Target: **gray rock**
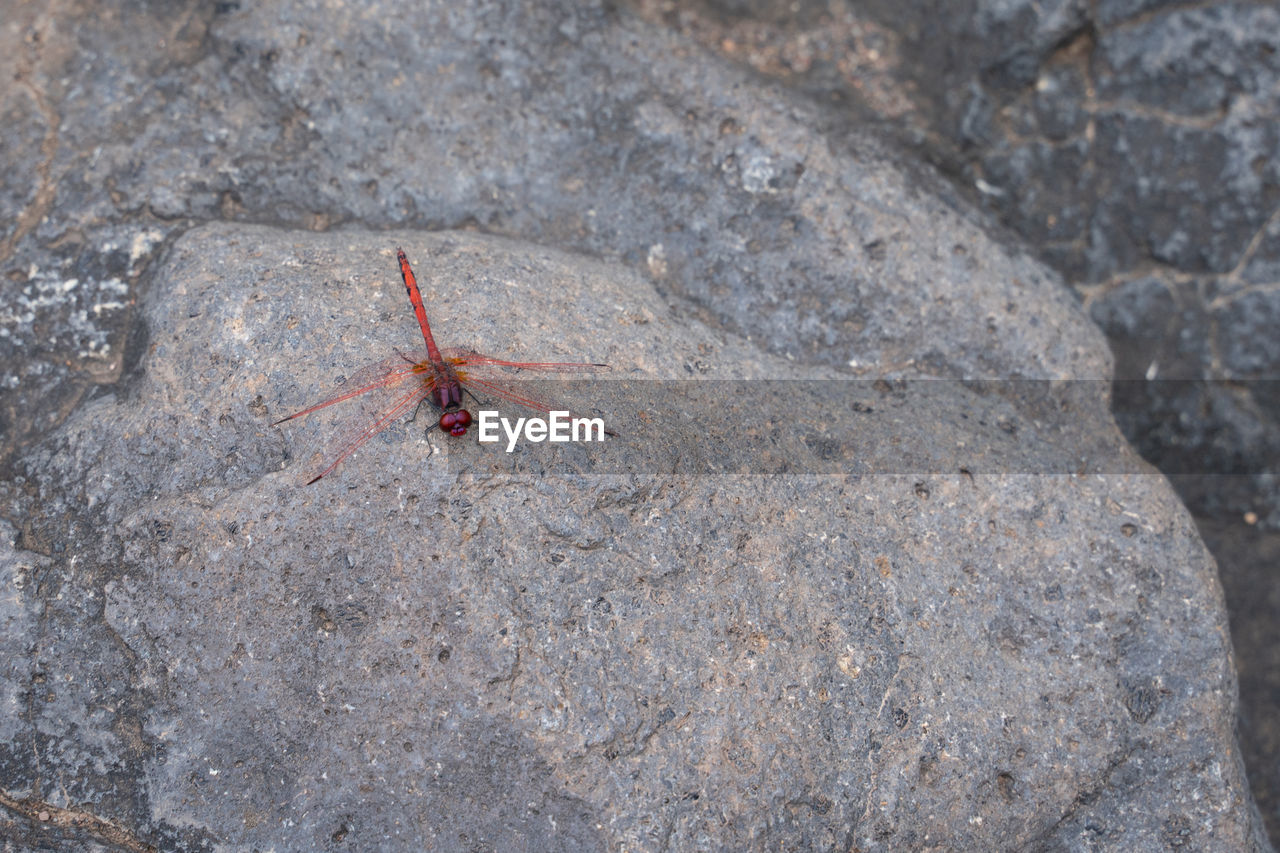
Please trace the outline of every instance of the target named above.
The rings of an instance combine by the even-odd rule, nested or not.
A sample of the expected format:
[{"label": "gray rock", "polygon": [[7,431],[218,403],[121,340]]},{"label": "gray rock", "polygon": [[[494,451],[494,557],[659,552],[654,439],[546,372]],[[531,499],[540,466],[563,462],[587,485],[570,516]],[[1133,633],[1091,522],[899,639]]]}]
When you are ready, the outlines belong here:
[{"label": "gray rock", "polygon": [[1236,654],[1236,660],[1241,696],[1238,729],[1252,788],[1260,805],[1274,803],[1280,790],[1280,763],[1274,759],[1280,752],[1280,717],[1273,712],[1275,695],[1280,686],[1280,626],[1273,616],[1280,608],[1280,588],[1273,581],[1274,566],[1280,561],[1280,535],[1259,526],[1200,519],[1197,524],[1207,545],[1221,564],[1234,566],[1235,571],[1222,573],[1224,596],[1232,618],[1233,646],[1249,650],[1250,655]]},{"label": "gray rock", "polygon": [[[636,455],[628,475],[538,475],[483,446],[400,429],[369,443],[332,476],[300,489],[287,462],[307,446],[306,434],[267,426],[350,366],[416,336],[388,247],[402,241],[417,264],[438,337],[488,350],[608,357],[620,374],[678,378],[695,355],[746,375],[792,376],[794,365],[668,312],[656,292],[621,268],[539,246],[467,234],[323,234],[214,226],[190,232],[173,249],[144,308],[153,341],[133,389],[88,403],[26,465],[34,541],[65,541],[68,553],[44,569],[60,593],[24,656],[52,687],[21,719],[20,736],[41,738],[43,760],[11,752],[12,788],[39,793],[46,762],[79,782],[60,806],[119,808],[105,788],[134,792],[123,815],[138,839],[176,846],[319,847],[339,839],[363,849],[467,848],[602,849],[920,848],[942,838],[956,847],[1162,847],[1174,838],[1202,847],[1260,845],[1232,735],[1234,680],[1213,564],[1164,480],[1144,473],[1049,477],[986,473],[759,476],[661,474]],[[1106,432],[1105,396],[1096,393],[1074,417]],[[39,586],[25,583],[10,600],[24,614],[45,600]],[[1037,424],[1025,415],[1008,431],[1030,437]],[[940,442],[955,430],[943,416],[930,427]]]},{"label": "gray rock", "polygon": [[[1272,305],[1280,266],[1280,220],[1275,216],[1280,146],[1275,117],[1280,111],[1280,22],[1274,2],[1237,2],[1198,7],[1144,0],[1094,3],[953,3],[882,2],[801,4],[802,15],[771,29],[752,28],[752,20],[775,20],[770,3],[740,4],[730,25],[716,26],[718,3],[700,15],[701,4],[682,4],[679,17],[657,13],[662,4],[640,0],[635,4],[710,46],[829,102],[869,108],[901,139],[910,140],[954,177],[959,187],[1023,237],[1085,296],[1117,356],[1116,417],[1145,458],[1168,474],[1202,523],[1234,522],[1240,529],[1215,541],[1257,541],[1254,524],[1273,531],[1280,526],[1280,398]],[[1224,574],[1239,571],[1243,582],[1269,573],[1268,558],[1236,547],[1218,557]],[[1277,618],[1272,611],[1261,626],[1236,625],[1238,655],[1271,661],[1271,648],[1244,646]],[[1252,778],[1270,778],[1280,750],[1258,741],[1261,751],[1248,753]],[[1273,786],[1260,792],[1274,837],[1280,832],[1280,801]],[[796,53],[800,45],[807,64],[780,72],[767,60]],[[1266,729],[1280,728],[1274,701],[1247,710],[1252,719],[1272,718]]]},{"label": "gray rock", "polygon": [[[1269,528],[1280,523],[1280,504],[1267,476],[1274,473],[1280,429],[1272,415],[1280,360],[1270,332],[1280,241],[1275,240],[1280,137],[1274,117],[1280,108],[1280,12],[1271,3],[1235,3],[1195,9],[1147,2],[959,5],[939,17],[931,4],[872,2],[863,7],[900,40],[893,46],[899,69],[926,106],[911,114],[920,134],[938,143],[931,154],[950,165],[975,197],[1025,238],[1094,304],[1094,316],[1145,315],[1148,284],[1163,288],[1177,307],[1157,310],[1145,323],[1107,326],[1120,380],[1155,380],[1147,389],[1128,384],[1117,395],[1117,410],[1128,435],[1161,470],[1179,471],[1187,449],[1182,421],[1204,421],[1196,431],[1211,441],[1189,450],[1213,460],[1200,473],[1248,475],[1253,485],[1192,506],[1201,513],[1257,514]],[[1237,409],[1260,421],[1267,438],[1258,442],[1236,428]],[[1165,378],[1244,382],[1244,386],[1207,387],[1194,394]],[[1224,466],[1218,444],[1223,434],[1242,438],[1229,453],[1238,463]],[[1178,444],[1163,448],[1148,439],[1154,433],[1184,434]],[[1186,497],[1213,492],[1207,485]]]},{"label": "gray rock", "polygon": [[[184,21],[83,9],[85,22],[31,57],[14,92],[6,149],[27,151],[57,113],[56,146],[17,197],[48,195],[10,238],[22,262],[5,270],[19,286],[0,292],[0,311],[16,318],[0,341],[0,356],[26,367],[3,383],[11,445],[44,432],[80,399],[90,381],[113,381],[136,351],[129,297],[149,280],[156,255],[193,220],[229,219],[321,229],[341,222],[430,228],[472,226],[614,258],[646,271],[670,298],[690,299],[703,314],[778,351],[838,365],[921,364],[948,375],[997,375],[1008,360],[1029,376],[1100,377],[1107,371],[1099,357],[1061,349],[1079,331],[1011,322],[1008,313],[1028,285],[1067,305],[1071,297],[1043,286],[1043,270],[1024,257],[1000,255],[1001,269],[980,271],[1003,286],[987,295],[956,287],[978,271],[968,251],[981,226],[955,224],[932,232],[906,228],[922,204],[934,219],[953,221],[961,214],[931,195],[910,195],[871,137],[814,136],[825,113],[780,89],[765,89],[671,35],[585,7],[500,5],[457,18],[389,4],[344,16],[305,7],[206,6]],[[49,36],[49,21],[26,11],[29,20],[9,31],[11,57]],[[955,275],[939,279],[920,259],[949,256]],[[956,339],[939,345],[938,327],[952,328]],[[34,98],[50,110],[17,109]]]},{"label": "gray rock", "polygon": [[[296,488],[294,470],[323,423],[283,433],[266,425],[342,375],[414,337],[388,251],[402,240],[431,289],[432,320],[456,342],[504,353],[608,359],[623,376],[795,376],[800,362],[852,366],[871,376],[1106,378],[1111,365],[1098,335],[1052,276],[1028,257],[1006,251],[927,176],[904,177],[868,138],[824,133],[824,112],[631,20],[584,7],[473,6],[435,17],[403,8],[238,7],[226,3],[174,20],[110,10],[75,27],[26,9],[4,36],[24,63],[14,91],[46,109],[13,109],[9,140],[56,137],[30,190],[4,190],[25,211],[12,235],[9,351],[25,366],[7,409],[23,429],[84,394],[84,376],[129,379],[81,407],[0,480],[6,517],[21,520],[2,619],[22,632],[5,675],[18,720],[0,758],[16,844],[178,849],[281,847],[568,849],[1031,847],[1263,847],[1232,737],[1234,683],[1213,565],[1162,479],[1114,470],[1052,477],[938,466],[782,477],[666,474],[653,469],[668,433],[629,453],[629,473],[572,475],[465,444],[423,441],[417,426],[391,428],[311,489]],[[1102,392],[1037,402],[941,382],[955,402],[929,409],[918,385],[899,392],[913,419],[866,418],[869,447],[956,447],[964,405],[1008,413],[978,430],[1036,460],[1041,448],[1089,459],[1084,432],[1116,441]],[[304,233],[346,222],[419,231]],[[421,231],[477,225],[524,241]],[[284,229],[189,225],[205,219],[272,221]]]}]

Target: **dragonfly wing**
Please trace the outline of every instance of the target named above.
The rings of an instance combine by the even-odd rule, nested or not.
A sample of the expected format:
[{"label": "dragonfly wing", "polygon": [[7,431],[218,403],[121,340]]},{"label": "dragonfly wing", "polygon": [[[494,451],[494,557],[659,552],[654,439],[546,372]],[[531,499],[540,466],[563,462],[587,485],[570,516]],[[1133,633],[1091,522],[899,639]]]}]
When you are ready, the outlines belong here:
[{"label": "dragonfly wing", "polygon": [[430,393],[430,383],[417,382],[413,384],[404,384],[377,386],[348,406],[338,411],[323,431],[325,437],[313,443],[311,452],[304,454],[305,461],[301,477],[303,484],[310,484],[332,472],[341,463],[368,441],[417,407]]},{"label": "dragonfly wing", "polygon": [[415,370],[415,364],[408,356],[398,354],[365,366],[336,386],[325,400],[288,415],[273,423],[274,425],[303,416],[335,404],[381,389],[396,387],[405,382],[414,379],[419,375]]},{"label": "dragonfly wing", "polygon": [[[551,411],[563,411],[568,412],[568,417],[575,419],[583,417],[562,404],[552,402],[520,393],[501,383],[472,378],[464,382],[465,386],[474,387],[480,395],[491,393],[512,402],[543,415],[549,415]],[[618,434],[605,427],[605,434],[613,436]]]},{"label": "dragonfly wing", "polygon": [[[498,359],[462,348],[452,348],[441,353],[452,363],[463,385],[472,389],[473,397],[489,393],[545,415],[553,411],[569,411],[566,407],[516,389],[513,384],[523,374],[563,374],[584,374],[608,371],[609,365],[590,363],[538,362],[515,362]],[[579,417],[578,413],[570,412],[570,417]]]},{"label": "dragonfly wing", "polygon": [[[434,384],[434,373],[419,373],[410,357],[398,354],[363,367],[337,386],[327,399],[282,419],[278,423],[325,410],[319,417],[326,422],[320,429],[325,438],[311,442],[310,449],[298,455],[304,460],[302,482],[308,484],[328,474],[367,441],[385,429],[427,397]],[[336,402],[346,404],[330,409]]]},{"label": "dragonfly wing", "polygon": [[591,373],[610,371],[609,365],[595,363],[563,362],[518,362],[499,359],[462,348],[450,348],[442,352],[443,357],[453,365],[457,371],[465,371],[467,375],[481,377],[492,376],[515,375],[523,372],[536,373]]},{"label": "dragonfly wing", "polygon": [[482,397],[484,393],[491,393],[530,409],[546,415],[554,409],[563,410],[564,406],[554,405],[547,401],[518,392],[506,385],[472,376],[468,376],[464,381],[464,385],[473,389]]}]

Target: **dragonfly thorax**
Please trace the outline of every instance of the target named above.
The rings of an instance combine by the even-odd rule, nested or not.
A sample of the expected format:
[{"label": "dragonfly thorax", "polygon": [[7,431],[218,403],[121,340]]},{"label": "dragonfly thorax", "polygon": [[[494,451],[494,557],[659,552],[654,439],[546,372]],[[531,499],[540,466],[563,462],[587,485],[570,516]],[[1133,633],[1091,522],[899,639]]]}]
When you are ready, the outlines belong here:
[{"label": "dragonfly thorax", "polygon": [[431,375],[425,381],[430,387],[429,398],[438,409],[445,411],[456,409],[461,406],[463,393],[461,383],[456,374],[450,366],[443,363],[436,365],[425,363]]},{"label": "dragonfly thorax", "polygon": [[439,427],[453,436],[463,436],[472,421],[472,416],[462,405],[463,388],[457,374],[447,362],[441,361],[434,365],[429,362],[422,363],[425,372],[430,372],[430,377],[425,380],[430,387],[429,399],[442,413],[439,419]]}]

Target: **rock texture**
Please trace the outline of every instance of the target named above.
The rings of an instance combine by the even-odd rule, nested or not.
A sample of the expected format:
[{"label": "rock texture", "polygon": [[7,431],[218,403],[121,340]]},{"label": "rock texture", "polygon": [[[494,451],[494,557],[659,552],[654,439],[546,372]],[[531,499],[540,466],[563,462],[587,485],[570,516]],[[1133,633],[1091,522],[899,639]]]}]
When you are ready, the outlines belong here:
[{"label": "rock texture", "polygon": [[[18,565],[12,619],[28,642],[7,691],[21,711],[6,771],[18,793],[35,793],[50,773],[66,780],[66,793],[43,793],[60,808],[106,812],[158,847],[327,845],[338,839],[359,848],[687,849],[694,846],[895,849],[1098,845],[1153,849],[1177,841],[1226,848],[1259,845],[1232,733],[1234,678],[1213,564],[1173,495],[1158,476],[962,474],[779,477],[663,474],[636,452],[625,475],[547,476],[472,442],[430,444],[408,429],[370,443],[333,477],[299,489],[286,463],[300,445],[267,423],[348,360],[415,336],[386,244],[403,241],[418,258],[437,326],[487,350],[500,341],[525,352],[549,329],[568,351],[606,352],[619,371],[678,377],[694,356],[749,373],[786,375],[791,366],[666,312],[655,293],[625,271],[539,246],[468,235],[326,234],[217,226],[190,231],[173,249],[145,306],[153,341],[132,389],[92,401],[25,462],[30,541],[51,541],[76,558]],[[1105,397],[1075,416],[1105,425]]]},{"label": "rock texture", "polygon": [[[797,361],[892,377],[1107,378],[1111,366],[1099,336],[1052,274],[999,241],[931,177],[904,173],[867,137],[828,133],[822,111],[624,15],[576,6],[475,5],[424,14],[417,7],[199,6],[162,15],[70,5],[8,14],[11,135],[43,141],[30,187],[10,185],[8,353],[23,357],[7,397],[14,439],[66,414],[90,380],[124,377],[17,454],[0,485],[12,533],[3,559],[7,744],[0,751],[5,831],[19,848],[684,849],[1157,848],[1265,848],[1233,739],[1235,680],[1214,567],[1172,491],[1151,471],[1037,475],[966,469],[772,476],[666,474],[634,443],[622,474],[572,475],[463,444],[424,441],[415,426],[390,430],[313,488],[298,490],[292,470],[309,438],[267,426],[345,372],[415,337],[388,252],[402,242],[428,285],[432,316],[457,342],[498,353],[606,359],[625,377],[797,376]],[[1066,395],[1055,409],[1007,394],[1007,417],[980,426],[1024,448],[1067,423],[1115,438],[1104,393]],[[910,425],[942,446],[957,444],[950,415],[979,394],[965,383],[945,384],[958,402]],[[883,449],[904,436],[888,420],[868,419],[868,441]],[[1067,430],[1054,450],[1082,455]]]},{"label": "rock texture", "polygon": [[[1280,143],[1275,117],[1280,111],[1280,19],[1272,2],[1238,2],[1198,6],[1147,2],[959,2],[945,5],[910,2],[718,2],[674,4],[636,0],[641,13],[824,103],[832,103],[859,125],[875,124],[943,167],[960,191],[999,218],[1078,289],[1116,356],[1115,410],[1122,428],[1144,456],[1171,477],[1213,544],[1227,586],[1259,584],[1231,616],[1238,654],[1265,683],[1278,677],[1270,645],[1253,645],[1277,618],[1276,610],[1254,606],[1274,583],[1273,551],[1280,545],[1280,366],[1275,345]],[[1250,774],[1259,792],[1280,790],[1280,714],[1264,689],[1242,725]],[[1280,834],[1280,797],[1259,794],[1274,837]]]}]

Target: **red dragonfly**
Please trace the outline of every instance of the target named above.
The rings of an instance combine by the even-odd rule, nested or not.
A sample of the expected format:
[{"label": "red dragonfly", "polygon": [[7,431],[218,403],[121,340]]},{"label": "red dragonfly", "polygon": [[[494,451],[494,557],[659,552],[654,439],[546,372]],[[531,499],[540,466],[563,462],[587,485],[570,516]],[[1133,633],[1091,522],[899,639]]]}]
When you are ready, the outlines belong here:
[{"label": "red dragonfly", "polygon": [[308,468],[308,485],[326,476],[367,441],[428,399],[440,412],[438,427],[454,436],[464,436],[473,418],[463,404],[463,393],[473,396],[471,385],[545,414],[551,410],[547,404],[519,394],[493,380],[504,374],[523,372],[562,373],[586,373],[610,370],[606,364],[589,363],[512,362],[498,359],[461,348],[439,349],[434,341],[417,281],[404,251],[396,250],[402,277],[426,345],[426,360],[417,361],[401,352],[362,368],[337,387],[334,396],[273,422],[272,427],[338,403],[358,398],[358,405],[342,419],[345,426],[327,451],[321,451]]}]

